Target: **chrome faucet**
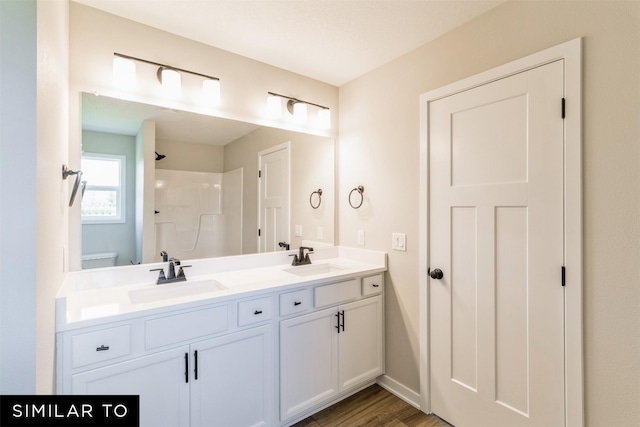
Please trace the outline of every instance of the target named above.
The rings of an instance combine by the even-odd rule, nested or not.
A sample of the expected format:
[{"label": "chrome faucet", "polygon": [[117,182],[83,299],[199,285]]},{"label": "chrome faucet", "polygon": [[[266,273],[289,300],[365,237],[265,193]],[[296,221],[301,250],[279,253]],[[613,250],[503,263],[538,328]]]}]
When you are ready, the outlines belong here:
[{"label": "chrome faucet", "polygon": [[[184,268],[191,267],[191,265],[181,265],[180,260],[172,258],[168,260],[168,273],[166,276],[164,268],[151,269],[150,271],[159,271],[159,275],[156,284],[158,285],[176,282],[186,281],[187,280],[186,276],[184,272]],[[164,251],[160,253],[163,257],[163,261],[166,261],[167,253]],[[176,275],[176,265],[179,268]]]},{"label": "chrome faucet", "polygon": [[[309,257],[309,253],[313,253],[313,251],[314,251],[312,247],[306,247],[300,246],[298,254],[289,255],[294,257],[293,260],[292,265],[295,266],[311,264],[311,261]],[[304,253],[306,249],[307,253]]]}]

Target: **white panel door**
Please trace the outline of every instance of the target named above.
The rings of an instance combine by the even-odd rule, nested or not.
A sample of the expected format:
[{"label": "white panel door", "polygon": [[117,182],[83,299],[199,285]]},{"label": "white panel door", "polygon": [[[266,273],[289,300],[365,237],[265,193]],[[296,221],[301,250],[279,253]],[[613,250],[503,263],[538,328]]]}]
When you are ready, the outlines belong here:
[{"label": "white panel door", "polygon": [[279,250],[278,242],[290,242],[289,233],[289,208],[290,186],[289,143],[284,143],[259,153],[259,167],[260,171],[259,184],[259,225],[258,252],[269,252]]},{"label": "white panel door", "polygon": [[478,426],[504,427],[533,426],[550,427],[564,425],[564,292],[561,282],[563,259],[563,121],[561,115],[561,100],[563,96],[563,60],[552,63],[434,101],[429,106],[429,268],[443,270],[443,279],[430,281],[431,410],[457,427]]}]

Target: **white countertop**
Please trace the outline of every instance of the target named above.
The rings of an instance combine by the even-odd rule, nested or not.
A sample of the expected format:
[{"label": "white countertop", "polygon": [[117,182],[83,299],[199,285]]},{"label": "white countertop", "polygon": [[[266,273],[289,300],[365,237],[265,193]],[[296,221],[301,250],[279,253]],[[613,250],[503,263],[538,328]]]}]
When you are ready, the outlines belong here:
[{"label": "white countertop", "polygon": [[319,248],[309,255],[313,264],[292,267],[290,256],[298,251],[279,252],[182,261],[182,265],[192,265],[184,270],[188,281],[156,285],[158,271],[148,271],[155,268],[167,267],[167,263],[159,263],[88,270],[68,273],[56,299],[56,328],[57,332],[140,316],[154,314],[173,309],[186,309],[229,299],[248,297],[268,292],[281,291],[291,287],[344,279],[358,275],[378,273],[387,269],[386,253],[343,247]]}]

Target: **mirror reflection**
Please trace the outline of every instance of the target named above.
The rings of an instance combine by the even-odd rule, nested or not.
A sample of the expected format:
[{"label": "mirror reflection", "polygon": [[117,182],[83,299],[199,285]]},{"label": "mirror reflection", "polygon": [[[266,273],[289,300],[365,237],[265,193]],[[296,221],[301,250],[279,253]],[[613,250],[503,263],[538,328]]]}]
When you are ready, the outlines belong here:
[{"label": "mirror reflection", "polygon": [[82,269],[162,261],[161,252],[165,251],[172,257],[185,260],[280,250],[301,246],[303,240],[317,245],[334,244],[334,139],[106,97],[83,93],[82,98],[82,167],[85,186],[82,202]]}]

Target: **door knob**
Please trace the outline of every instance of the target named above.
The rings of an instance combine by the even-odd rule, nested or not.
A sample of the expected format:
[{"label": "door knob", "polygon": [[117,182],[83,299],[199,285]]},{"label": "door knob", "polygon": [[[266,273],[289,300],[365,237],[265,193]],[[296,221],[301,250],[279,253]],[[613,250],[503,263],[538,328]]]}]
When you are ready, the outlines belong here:
[{"label": "door knob", "polygon": [[433,279],[439,280],[443,278],[443,271],[437,268],[433,270],[431,270],[428,272],[429,276]]}]

